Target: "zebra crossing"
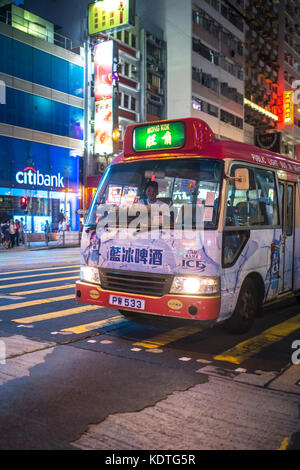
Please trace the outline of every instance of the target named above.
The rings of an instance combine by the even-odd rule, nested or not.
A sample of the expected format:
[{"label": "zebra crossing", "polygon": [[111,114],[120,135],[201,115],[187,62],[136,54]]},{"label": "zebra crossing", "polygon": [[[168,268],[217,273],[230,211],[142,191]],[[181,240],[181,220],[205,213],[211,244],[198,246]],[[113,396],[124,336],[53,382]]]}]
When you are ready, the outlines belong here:
[{"label": "zebra crossing", "polygon": [[[129,320],[124,318],[117,310],[79,303],[75,300],[75,281],[79,276],[79,265],[52,267],[43,267],[13,271],[6,270],[0,274],[0,330],[7,328],[11,331],[17,332],[14,328],[27,328],[35,329],[37,335],[41,334],[39,328],[42,324],[44,333],[75,337],[92,333],[97,334],[130,328],[130,336],[129,347],[135,351],[163,351],[170,347],[176,349],[177,345],[185,341],[186,347],[184,351],[185,356],[189,350],[189,340],[195,345],[197,340],[201,344],[203,328],[200,324],[187,324],[183,326],[166,328],[166,326],[153,328],[145,326],[142,330]],[[203,353],[202,349],[199,359],[214,361],[218,363],[226,363],[239,365],[263,352],[267,348],[280,342],[290,335],[300,332],[300,320],[299,307],[295,306],[295,315],[280,322],[249,338],[244,339],[232,337],[230,348],[226,347],[224,341],[224,351],[214,350],[215,344],[213,329],[209,333],[211,340],[209,349]],[[194,355],[198,351],[194,349]]]}]

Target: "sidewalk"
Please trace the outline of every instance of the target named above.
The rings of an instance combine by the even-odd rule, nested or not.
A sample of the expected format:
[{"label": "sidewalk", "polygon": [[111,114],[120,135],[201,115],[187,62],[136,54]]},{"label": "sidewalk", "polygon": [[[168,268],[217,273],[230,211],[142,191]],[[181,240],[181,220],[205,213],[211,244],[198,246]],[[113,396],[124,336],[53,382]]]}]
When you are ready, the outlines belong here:
[{"label": "sidewalk", "polygon": [[[36,245],[29,248],[23,246],[9,249],[0,248],[0,272],[17,269],[17,270],[41,267],[47,267],[63,265],[69,265],[73,264],[79,266],[80,262],[80,247],[63,246],[59,247],[56,245],[47,247],[44,242],[37,242],[33,244]],[[51,249],[51,256],[49,253],[48,249]]]},{"label": "sidewalk", "polygon": [[4,252],[24,250],[41,250],[57,248],[69,248],[80,247],[81,237],[82,233],[78,231],[63,231],[65,232],[53,233],[49,233],[49,240],[47,244],[45,237],[43,233],[25,233],[25,243],[20,245],[13,248],[6,249],[1,242],[0,247],[0,253]]},{"label": "sidewalk", "polygon": [[5,249],[2,244],[1,246],[0,244],[0,257],[2,253],[21,251],[44,250],[52,249],[71,248],[79,247],[79,245],[78,244],[74,245],[61,245],[56,241],[50,241],[47,246],[47,244],[43,241],[44,242],[30,242],[30,244],[26,245],[22,244],[13,248]]}]

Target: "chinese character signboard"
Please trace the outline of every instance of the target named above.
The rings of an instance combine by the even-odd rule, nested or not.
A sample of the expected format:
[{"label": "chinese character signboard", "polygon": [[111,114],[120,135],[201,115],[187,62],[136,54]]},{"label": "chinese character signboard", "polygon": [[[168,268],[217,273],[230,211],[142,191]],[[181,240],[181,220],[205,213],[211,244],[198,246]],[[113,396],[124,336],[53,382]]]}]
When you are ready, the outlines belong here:
[{"label": "chinese character signboard", "polygon": [[101,0],[89,5],[89,36],[101,32],[109,32],[113,31],[116,32],[134,25],[135,5],[135,0]]},{"label": "chinese character signboard", "polygon": [[293,95],[294,91],[284,91],[283,115],[283,123],[286,125],[293,125],[294,123],[294,112]]},{"label": "chinese character signboard", "polygon": [[183,147],[185,143],[185,126],[183,122],[179,121],[177,122],[170,122],[152,125],[142,126],[136,127],[133,132],[133,147],[135,151],[148,151],[170,149],[178,149]]},{"label": "chinese character signboard", "polygon": [[158,266],[162,266],[163,256],[163,249],[141,248],[134,248],[128,247],[111,246],[109,254],[109,260],[117,262],[138,264],[147,265]]},{"label": "chinese character signboard", "polygon": [[112,41],[106,41],[95,45],[94,52],[95,76],[95,86],[94,90],[95,102],[95,153],[100,154],[113,154],[113,138],[112,136],[114,124],[113,102],[114,96],[113,71],[113,65],[114,57],[117,53],[116,44]]}]

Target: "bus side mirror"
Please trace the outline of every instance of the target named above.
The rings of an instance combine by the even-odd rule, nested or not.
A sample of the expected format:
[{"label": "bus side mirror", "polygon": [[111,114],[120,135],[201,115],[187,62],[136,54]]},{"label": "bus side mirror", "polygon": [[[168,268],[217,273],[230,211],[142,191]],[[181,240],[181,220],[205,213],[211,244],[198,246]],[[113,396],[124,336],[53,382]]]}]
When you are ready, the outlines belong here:
[{"label": "bus side mirror", "polygon": [[236,169],[234,174],[235,188],[238,190],[248,190],[249,188],[249,170],[246,168],[239,168],[237,169]]}]

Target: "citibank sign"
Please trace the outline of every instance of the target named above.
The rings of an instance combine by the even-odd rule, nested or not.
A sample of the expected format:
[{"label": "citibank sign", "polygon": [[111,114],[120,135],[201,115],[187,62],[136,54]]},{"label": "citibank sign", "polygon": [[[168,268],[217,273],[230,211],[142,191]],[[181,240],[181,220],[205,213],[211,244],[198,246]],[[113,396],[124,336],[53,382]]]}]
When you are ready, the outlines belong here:
[{"label": "citibank sign", "polygon": [[36,170],[32,167],[27,167],[22,171],[16,172],[16,179],[17,183],[22,184],[28,185],[45,186],[61,188],[64,188],[64,184],[63,181],[64,177],[60,173],[59,171],[57,175],[51,175],[45,174],[45,175]]}]

